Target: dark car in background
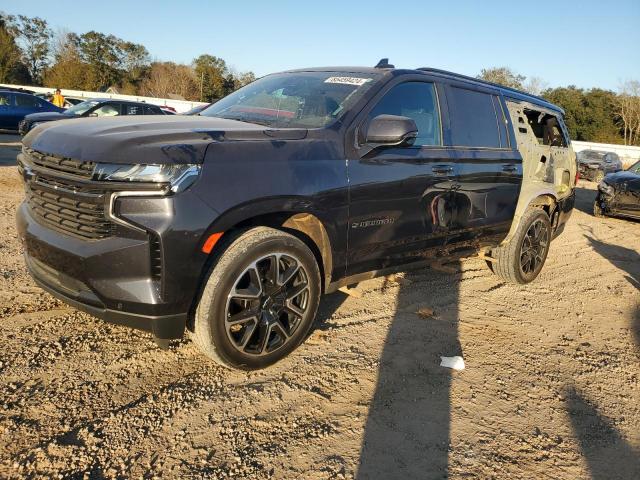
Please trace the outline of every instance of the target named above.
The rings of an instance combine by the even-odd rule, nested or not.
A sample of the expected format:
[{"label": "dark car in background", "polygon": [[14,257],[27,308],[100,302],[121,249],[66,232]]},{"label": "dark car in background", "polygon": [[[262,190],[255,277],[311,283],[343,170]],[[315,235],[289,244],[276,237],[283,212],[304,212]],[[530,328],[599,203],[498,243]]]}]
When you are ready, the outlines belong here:
[{"label": "dark car in background", "polygon": [[617,172],[623,169],[621,160],[617,154],[613,152],[608,152],[592,150],[584,150],[577,153],[578,162],[580,177],[591,181],[600,182],[607,174]]},{"label": "dark car in background", "polygon": [[64,110],[43,99],[31,94],[17,91],[14,89],[0,89],[0,128],[14,130],[18,129],[21,121],[29,114],[53,114],[55,115]]},{"label": "dark car in background", "polygon": [[640,219],[640,160],[628,169],[623,171],[607,175],[598,185],[598,193],[594,205],[594,216],[601,217],[607,215],[633,218]]},{"label": "dark car in background", "polygon": [[158,106],[145,103],[121,100],[105,99],[95,98],[79,103],[65,110],[59,108],[57,111],[46,113],[36,113],[28,115],[19,123],[19,134],[24,135],[27,133],[35,126],[42,123],[53,121],[75,119],[85,117],[105,117],[125,115],[164,115],[164,112]]}]

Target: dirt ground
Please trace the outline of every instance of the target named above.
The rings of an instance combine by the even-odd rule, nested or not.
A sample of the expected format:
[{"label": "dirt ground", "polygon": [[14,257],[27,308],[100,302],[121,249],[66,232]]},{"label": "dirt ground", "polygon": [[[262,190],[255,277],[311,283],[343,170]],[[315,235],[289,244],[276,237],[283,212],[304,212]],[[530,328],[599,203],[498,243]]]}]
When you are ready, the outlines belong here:
[{"label": "dirt ground", "polygon": [[[225,370],[204,359],[189,341],[176,342],[169,351],[158,350],[149,335],[106,324],[64,305],[36,287],[26,272],[14,229],[14,212],[23,195],[15,167],[0,168],[0,478],[54,478],[317,479],[468,478],[593,479],[640,478],[640,222],[595,218],[590,214],[594,185],[580,182],[577,208],[564,234],[555,241],[542,275],[525,288],[507,285],[491,274],[482,260],[472,259],[451,266],[451,271],[419,271],[359,284],[361,299],[338,292],[324,298],[315,332],[293,355],[268,370],[250,373]],[[458,373],[439,366],[441,356],[463,355],[467,369]],[[433,315],[416,315],[420,308],[433,309]]]}]

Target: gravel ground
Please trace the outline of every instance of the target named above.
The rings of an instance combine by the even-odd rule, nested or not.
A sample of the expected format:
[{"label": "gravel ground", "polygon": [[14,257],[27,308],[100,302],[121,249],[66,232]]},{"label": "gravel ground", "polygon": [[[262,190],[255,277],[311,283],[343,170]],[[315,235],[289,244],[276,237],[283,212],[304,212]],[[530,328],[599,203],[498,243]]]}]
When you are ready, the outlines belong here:
[{"label": "gravel ground", "polygon": [[[564,233],[554,244],[540,279],[524,288],[507,285],[491,274],[482,260],[472,259],[441,269],[408,273],[360,283],[361,298],[337,293],[324,297],[315,333],[290,357],[268,370],[250,373],[225,370],[203,358],[189,341],[175,342],[168,352],[158,349],[147,334],[105,324],[57,301],[34,285],[24,268],[14,226],[14,212],[22,194],[15,167],[0,168],[0,478],[244,478],[311,479],[356,478],[557,478],[640,479],[640,223],[614,219],[595,219],[590,213],[594,184],[580,183],[577,209]],[[457,373],[439,366],[440,356],[464,355],[466,369]]]}]

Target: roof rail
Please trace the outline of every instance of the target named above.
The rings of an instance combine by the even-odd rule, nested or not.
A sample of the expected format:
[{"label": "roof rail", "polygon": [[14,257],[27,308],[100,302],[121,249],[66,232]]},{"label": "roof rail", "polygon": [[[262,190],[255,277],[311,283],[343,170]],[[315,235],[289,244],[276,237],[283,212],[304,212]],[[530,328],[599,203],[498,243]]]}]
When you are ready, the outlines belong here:
[{"label": "roof rail", "polygon": [[513,88],[496,83],[477,78],[472,77],[457,73],[435,68],[425,67],[421,67],[416,70],[422,71],[450,76],[456,78],[473,81],[479,83],[498,88],[520,94],[526,96],[538,99],[546,103],[550,104],[550,102],[542,97]]}]

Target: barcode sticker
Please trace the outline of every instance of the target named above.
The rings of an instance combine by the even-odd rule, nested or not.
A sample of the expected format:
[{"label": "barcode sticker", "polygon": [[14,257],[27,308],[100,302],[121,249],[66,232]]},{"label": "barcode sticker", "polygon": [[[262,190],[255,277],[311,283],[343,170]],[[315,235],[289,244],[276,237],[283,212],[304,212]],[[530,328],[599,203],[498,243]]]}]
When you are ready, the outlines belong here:
[{"label": "barcode sticker", "polygon": [[343,84],[360,86],[372,80],[370,78],[350,77],[328,77],[323,83],[330,83]]}]

